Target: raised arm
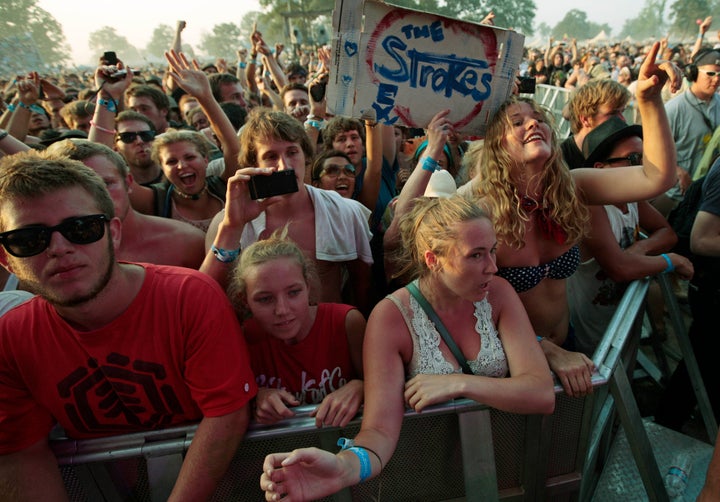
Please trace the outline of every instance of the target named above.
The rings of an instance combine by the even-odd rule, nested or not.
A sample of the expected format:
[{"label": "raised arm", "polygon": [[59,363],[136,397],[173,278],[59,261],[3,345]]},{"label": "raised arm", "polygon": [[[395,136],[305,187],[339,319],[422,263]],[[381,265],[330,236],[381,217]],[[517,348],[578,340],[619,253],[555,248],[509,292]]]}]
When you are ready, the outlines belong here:
[{"label": "raised arm", "polygon": [[707,16],[699,25],[699,29],[698,36],[692,48],[690,56],[691,60],[702,48],[702,45],[704,41],[704,37],[707,32],[711,26],[712,20],[712,16]]},{"label": "raised arm", "polygon": [[263,55],[263,60],[265,65],[277,87],[279,91],[288,83],[285,75],[276,58],[274,57],[270,48],[264,40],[259,32],[258,31],[256,37],[255,49],[258,53]]},{"label": "raised arm", "polygon": [[447,118],[450,110],[443,110],[435,115],[427,127],[428,146],[419,160],[417,166],[412,172],[400,194],[395,209],[395,215],[385,234],[383,243],[386,255],[391,255],[400,244],[399,223],[400,218],[412,209],[414,199],[423,195],[432,174],[444,154],[443,149],[449,133],[450,124]]},{"label": "raised arm", "polygon": [[577,169],[570,172],[576,181],[577,190],[589,205],[614,204],[649,199],[658,195],[669,189],[676,182],[676,156],[675,147],[661,95],[662,88],[666,81],[670,82],[671,89],[676,92],[681,82],[681,74],[679,68],[672,62],[655,62],[659,47],[659,42],[655,42],[641,66],[637,89],[637,104],[643,121],[643,165],[610,169]]},{"label": "raised arm", "polygon": [[[216,215],[206,235],[206,246],[208,250],[212,244],[215,248],[240,253],[240,241],[245,225],[258,216],[273,199],[266,199],[262,201],[251,201],[247,183],[253,175],[271,174],[272,168],[243,168],[228,179],[226,197],[225,208]],[[235,261],[220,261],[212,251],[208,251],[202,265],[199,270],[213,278],[225,289],[228,284],[228,275],[236,263]]]},{"label": "raised arm", "polygon": [[225,169],[221,176],[225,181],[236,172],[239,166],[237,159],[239,152],[239,143],[234,129],[229,119],[213,96],[207,75],[201,70],[197,61],[193,61],[192,67],[183,53],[170,52],[165,54],[171,69],[170,74],[172,79],[184,90],[189,94],[197,98],[210,123],[212,129],[221,143],[225,164]]},{"label": "raised arm", "polygon": [[[123,78],[114,78],[111,67],[100,65],[95,72],[95,84],[98,89],[98,100],[94,112],[93,119],[90,123],[89,140],[103,144],[114,150],[115,130],[115,119],[123,100],[124,93],[132,83],[132,72],[128,71]],[[117,69],[122,70],[126,69],[122,62],[118,61]]]},{"label": "raised arm", "polygon": [[375,209],[380,191],[383,161],[383,131],[385,127],[393,128],[390,126],[382,126],[371,120],[365,120],[366,142],[366,156],[367,160],[365,172],[363,178],[363,185],[362,189],[358,195],[358,201],[372,211]]},{"label": "raised arm", "polygon": [[549,37],[548,41],[548,45],[545,51],[543,56],[546,68],[552,64],[554,55],[559,49],[560,47],[559,45],[553,48],[553,41],[554,41],[553,37]]},{"label": "raised arm", "polygon": [[[169,50],[178,53],[182,53],[182,32],[186,28],[187,24],[185,20],[180,20],[176,22],[176,27],[172,44]],[[170,67],[168,67],[163,81],[165,84],[169,93],[173,92],[177,87],[177,83],[171,78],[169,78]]]},{"label": "raised arm", "polygon": [[26,139],[33,107],[38,106],[40,87],[40,78],[37,72],[32,72],[25,77],[17,77],[18,101],[14,111],[11,114],[7,129],[10,134],[19,140],[24,142]]}]

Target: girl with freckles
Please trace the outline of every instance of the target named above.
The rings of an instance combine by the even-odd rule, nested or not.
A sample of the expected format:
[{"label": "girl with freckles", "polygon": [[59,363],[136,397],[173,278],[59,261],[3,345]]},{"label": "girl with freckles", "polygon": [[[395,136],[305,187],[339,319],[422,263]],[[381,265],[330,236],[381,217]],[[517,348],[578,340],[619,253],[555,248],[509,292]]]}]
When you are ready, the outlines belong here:
[{"label": "girl with freckles", "polygon": [[361,313],[351,305],[312,302],[309,284],[313,274],[311,263],[296,244],[287,238],[287,227],[277,231],[268,239],[255,242],[243,251],[230,279],[229,294],[238,310],[251,316],[244,322],[243,331],[248,342],[252,366],[259,388],[255,409],[255,419],[261,424],[272,424],[295,415],[290,408],[304,404],[318,404],[311,416],[315,417],[317,426],[345,426],[356,414],[363,401],[362,358],[362,343],[366,322]]}]

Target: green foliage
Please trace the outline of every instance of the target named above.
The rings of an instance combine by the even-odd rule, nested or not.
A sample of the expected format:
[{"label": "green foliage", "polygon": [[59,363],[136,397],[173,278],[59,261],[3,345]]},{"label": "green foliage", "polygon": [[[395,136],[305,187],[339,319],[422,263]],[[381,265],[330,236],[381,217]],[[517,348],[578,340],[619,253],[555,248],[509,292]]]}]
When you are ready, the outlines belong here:
[{"label": "green foliage", "polygon": [[620,33],[622,39],[629,36],[636,40],[645,40],[654,37],[657,39],[661,38],[666,32],[667,28],[664,14],[666,7],[666,0],[646,0],[646,3],[639,13],[637,17],[626,20]]},{"label": "green foliage", "polygon": [[495,14],[494,22],[496,26],[513,29],[528,36],[533,34],[532,24],[535,17],[536,7],[534,0],[456,0],[452,2],[441,2],[437,0],[393,0],[391,3],[414,9],[434,13],[461,20],[479,22],[491,11]]},{"label": "green foliage", "polygon": [[236,52],[243,44],[240,27],[233,23],[221,23],[213,27],[212,32],[202,34],[199,48],[205,56],[212,59],[223,58],[229,61],[236,59]]},{"label": "green foliage", "polygon": [[172,47],[174,36],[174,30],[170,25],[164,24],[159,24],[153,31],[151,39],[146,48],[147,53],[152,57],[156,59],[163,59],[165,51]]},{"label": "green foliage", "polygon": [[711,11],[711,6],[709,0],[675,0],[670,7],[670,17],[672,21],[670,28],[671,38],[682,41],[690,39],[694,39],[698,31],[697,19],[704,19]]},{"label": "green foliage", "polygon": [[[9,39],[15,37],[25,38],[29,35],[39,55],[44,63],[50,65],[62,65],[68,62],[70,58],[70,50],[61,26],[53,16],[37,5],[37,0],[1,0],[0,5],[0,39]],[[14,54],[15,60],[23,55]],[[39,70],[43,68],[32,68]]]},{"label": "green foliage", "polygon": [[93,62],[97,62],[102,53],[106,51],[115,51],[119,59],[127,65],[135,66],[144,64],[144,60],[137,49],[130,43],[126,37],[119,35],[114,27],[104,26],[98,30],[91,32],[88,38],[88,46],[97,55]]},{"label": "green foliage", "polygon": [[556,39],[561,39],[566,36],[570,38],[574,38],[578,40],[583,40],[594,37],[600,32],[604,30],[609,37],[612,31],[608,24],[601,24],[590,22],[587,18],[587,13],[578,9],[571,9],[565,16],[553,29],[551,35]]},{"label": "green foliage", "polygon": [[[495,26],[514,29],[526,35],[533,35],[532,27],[536,11],[535,0],[455,0],[451,2],[443,0],[390,0],[391,4],[468,21],[480,22],[490,11],[495,13]],[[325,25],[327,29],[331,29],[330,12],[334,9],[335,0],[259,0],[265,12],[258,17],[259,26],[262,25],[264,38],[267,42],[283,41],[286,45],[290,43],[288,28],[298,30],[304,43],[316,41],[319,25]],[[326,22],[320,18],[325,15],[329,16]],[[283,38],[273,38],[270,34],[281,36]]]}]

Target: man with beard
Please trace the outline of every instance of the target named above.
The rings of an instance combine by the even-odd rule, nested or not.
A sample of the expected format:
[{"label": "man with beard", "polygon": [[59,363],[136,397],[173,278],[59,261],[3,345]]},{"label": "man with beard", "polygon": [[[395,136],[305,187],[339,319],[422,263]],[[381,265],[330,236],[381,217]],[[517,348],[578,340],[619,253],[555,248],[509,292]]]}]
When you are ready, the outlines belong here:
[{"label": "man with beard", "polygon": [[153,124],[146,116],[134,111],[128,110],[120,113],[115,120],[117,132],[115,136],[114,149],[122,155],[129,167],[134,180],[140,185],[147,186],[163,181],[164,177],[161,167],[152,159],[151,154],[152,145],[155,137],[155,132]]},{"label": "man with beard", "polygon": [[79,139],[56,142],[47,149],[48,154],[64,156],[81,162],[95,171],[104,181],[114,205],[115,214],[122,222],[122,238],[116,254],[119,260],[188,267],[198,269],[205,256],[204,240],[206,235],[200,230],[187,223],[167,218],[143,214],[132,208],[129,196],[133,178],[121,156],[104,145],[86,140]]},{"label": "man with beard", "polygon": [[26,151],[0,160],[0,262],[37,296],[8,312],[0,320],[0,493],[22,500],[64,500],[62,480],[46,438],[57,421],[69,437],[80,439],[168,427],[187,422],[200,421],[171,495],[172,499],[203,500],[210,498],[234,454],[249,422],[249,403],[257,390],[238,321],[223,291],[213,281],[198,272],[187,269],[116,261],[114,253],[120,242],[122,223],[114,214],[113,203],[102,179],[81,162]]}]

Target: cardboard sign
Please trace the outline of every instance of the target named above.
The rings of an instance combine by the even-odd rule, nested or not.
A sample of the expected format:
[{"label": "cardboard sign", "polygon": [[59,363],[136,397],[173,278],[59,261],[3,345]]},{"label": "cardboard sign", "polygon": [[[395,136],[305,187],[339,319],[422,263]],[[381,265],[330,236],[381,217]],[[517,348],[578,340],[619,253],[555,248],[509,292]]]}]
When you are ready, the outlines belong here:
[{"label": "cardboard sign", "polygon": [[333,56],[327,93],[329,110],[334,114],[359,118],[372,117],[381,123],[425,128],[436,113],[444,109],[451,109],[449,119],[457,130],[482,136],[489,118],[508,97],[522,57],[524,36],[509,30],[452,19],[371,0],[337,0],[333,17]]}]

